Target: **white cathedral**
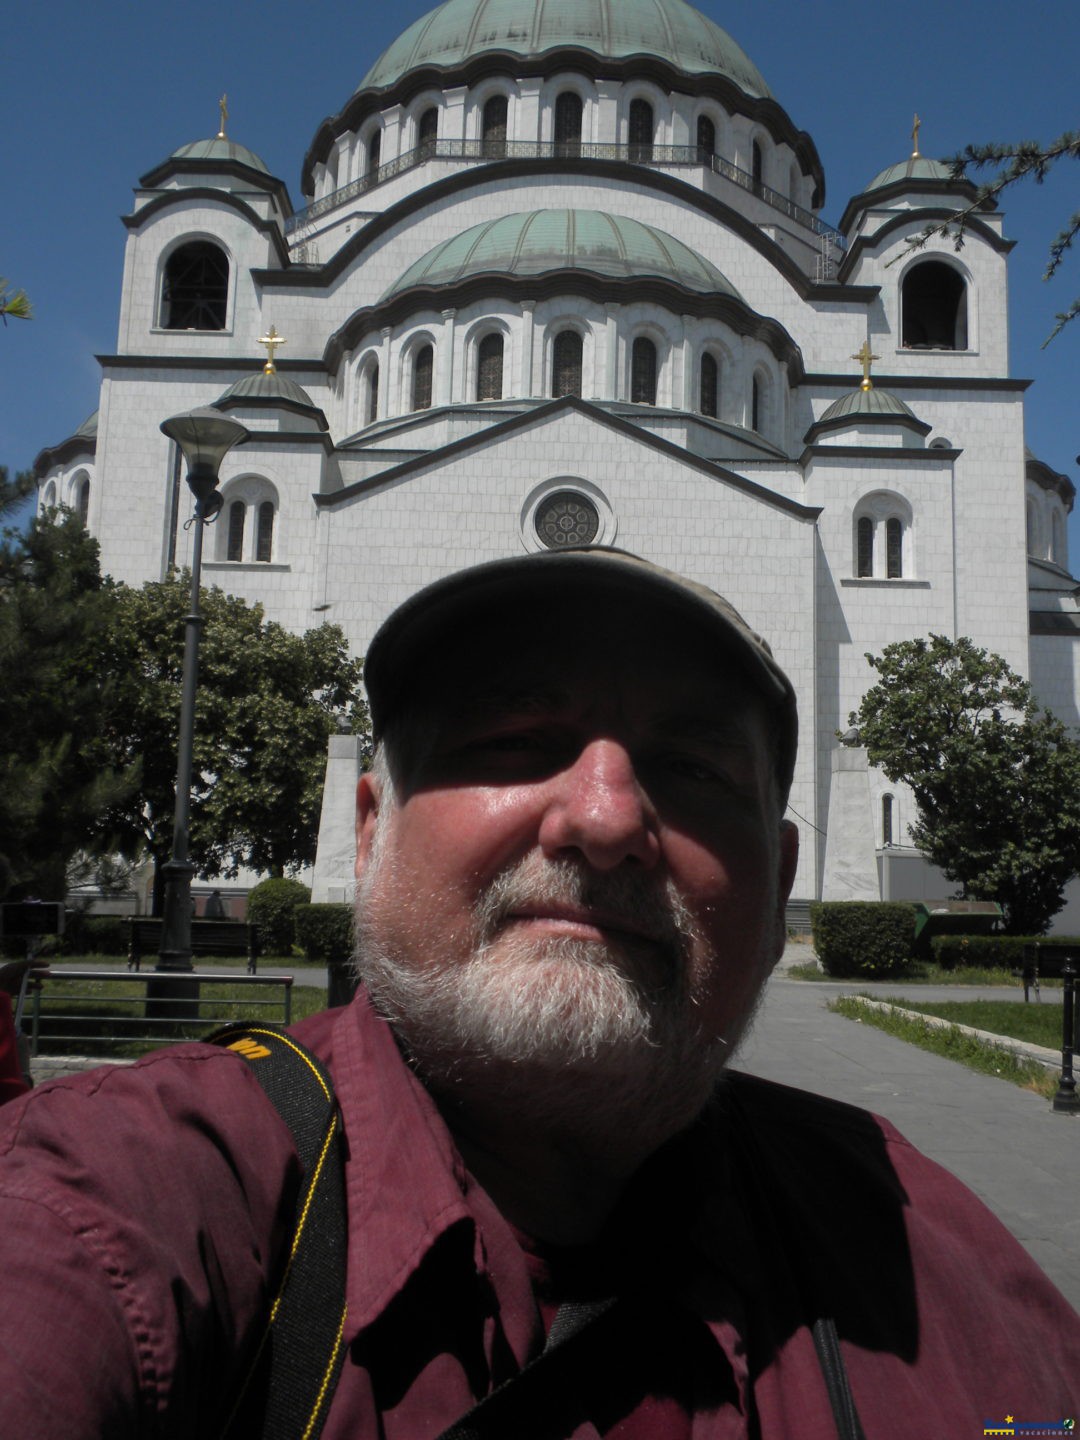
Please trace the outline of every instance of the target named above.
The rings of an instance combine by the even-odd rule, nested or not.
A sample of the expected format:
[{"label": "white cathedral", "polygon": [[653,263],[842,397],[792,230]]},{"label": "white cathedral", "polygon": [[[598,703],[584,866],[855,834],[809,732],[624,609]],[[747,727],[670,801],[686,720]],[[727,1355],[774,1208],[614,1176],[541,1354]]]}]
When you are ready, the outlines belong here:
[{"label": "white cathedral", "polygon": [[[301,209],[253,151],[222,133],[181,147],[141,177],[129,216],[116,353],[102,358],[100,409],[75,435],[38,456],[39,506],[72,505],[101,544],[103,570],[136,586],[190,560],[189,498],[177,449],[158,429],[162,419],[214,403],[253,432],[222,465],[223,512],[208,534],[203,580],[255,602],[294,632],[332,619],[359,654],[386,613],[424,582],[483,559],[589,540],[632,550],[721,590],[768,639],[799,690],[802,735],[791,808],[804,834],[797,898],[868,893],[844,880],[854,855],[884,895],[918,892],[891,862],[909,855],[910,798],[872,770],[855,774],[835,739],[873,677],[864,653],[929,631],[966,637],[1001,654],[1069,724],[1080,724],[1080,621],[1065,540],[1075,487],[1024,449],[1024,382],[1010,378],[1007,353],[1008,241],[999,210],[980,210],[959,253],[946,240],[911,249],[913,236],[968,204],[975,190],[917,151],[888,165],[845,205],[836,229],[821,219],[825,174],[811,136],[797,128],[739,45],[684,0],[449,0],[411,25],[378,59],[338,113],[321,125],[303,162]],[[314,899],[347,897],[354,753],[345,737],[332,741]]]}]

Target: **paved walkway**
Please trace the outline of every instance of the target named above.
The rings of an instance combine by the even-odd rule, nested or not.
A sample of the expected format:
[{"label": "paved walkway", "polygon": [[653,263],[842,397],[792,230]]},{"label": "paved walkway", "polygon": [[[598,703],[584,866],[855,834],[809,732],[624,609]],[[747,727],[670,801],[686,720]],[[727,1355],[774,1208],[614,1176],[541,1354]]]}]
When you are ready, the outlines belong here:
[{"label": "paved walkway", "polygon": [[[905,987],[892,982],[878,985],[799,982],[784,977],[786,965],[812,958],[807,945],[791,946],[769,986],[759,1015],[736,1060],[736,1067],[763,1077],[863,1106],[889,1118],[911,1141],[967,1184],[1017,1237],[1076,1308],[1080,1311],[1080,1119],[1054,1113],[1048,1101],[1009,1082],[985,1076],[825,1009],[832,995],[864,990],[903,995]],[[1005,999],[1005,992],[960,991],[953,987],[943,992],[947,999],[985,994]],[[936,999],[939,992],[922,986],[906,988],[910,996]]]}]

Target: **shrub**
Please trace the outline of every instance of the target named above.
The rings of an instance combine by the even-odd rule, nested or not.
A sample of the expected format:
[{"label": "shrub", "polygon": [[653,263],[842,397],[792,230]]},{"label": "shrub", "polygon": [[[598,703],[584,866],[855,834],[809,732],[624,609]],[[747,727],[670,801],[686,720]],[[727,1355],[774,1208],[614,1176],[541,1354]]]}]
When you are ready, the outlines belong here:
[{"label": "shrub", "polygon": [[65,917],[65,927],[61,947],[63,953],[70,955],[97,954],[107,956],[127,956],[129,948],[129,928],[126,916],[112,915],[92,915],[69,911]]},{"label": "shrub", "polygon": [[915,911],[912,905],[899,902],[842,901],[838,902],[814,902],[811,906],[811,922],[815,953],[827,975],[841,977],[886,978],[903,970],[910,962],[914,944]]},{"label": "shrub", "polygon": [[247,898],[247,921],[256,927],[261,955],[291,956],[294,942],[294,909],[310,900],[310,890],[299,881],[285,878],[270,878],[256,885]]},{"label": "shrub", "polygon": [[974,935],[970,936],[940,936],[931,941],[931,950],[934,961],[944,969],[949,970],[970,966],[1008,971],[1022,968],[1026,945],[1050,939],[1055,943],[1071,943],[1080,945],[1080,939],[1068,936],[999,936]]},{"label": "shrub", "polygon": [[297,906],[294,912],[296,942],[308,960],[328,962],[347,959],[352,955],[353,937],[353,909],[348,904],[309,903]]}]

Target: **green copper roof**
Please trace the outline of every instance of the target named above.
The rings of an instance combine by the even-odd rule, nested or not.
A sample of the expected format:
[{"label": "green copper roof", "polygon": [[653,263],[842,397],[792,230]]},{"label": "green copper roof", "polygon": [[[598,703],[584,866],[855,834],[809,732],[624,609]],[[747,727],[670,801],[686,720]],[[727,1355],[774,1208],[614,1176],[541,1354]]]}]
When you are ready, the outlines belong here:
[{"label": "green copper roof", "polygon": [[261,159],[245,146],[221,137],[213,138],[194,142],[183,146],[173,152],[171,158],[187,160],[227,161],[239,163],[268,174],[267,167]]},{"label": "green copper roof", "polygon": [[857,389],[847,393],[827,408],[818,424],[845,418],[855,418],[862,415],[891,416],[913,419],[917,418],[907,404],[888,391],[876,387],[869,390]]},{"label": "green copper roof", "polygon": [[915,188],[920,181],[950,181],[952,178],[949,166],[939,161],[920,156],[913,156],[880,172],[866,188],[867,192],[901,181],[909,181]]},{"label": "green copper roof", "polygon": [[625,278],[659,277],[699,292],[716,292],[742,298],[718,269],[677,238],[636,220],[590,210],[551,209],[507,215],[479,224],[438,245],[410,266],[383,295],[383,300],[417,285],[435,286],[452,284],[478,274],[533,276],[561,270],[580,270],[595,274]]},{"label": "green copper roof", "polygon": [[76,430],[75,435],[87,438],[96,438],[98,429],[99,411],[95,410]]},{"label": "green copper roof", "polygon": [[619,58],[642,53],[659,57],[687,74],[721,72],[751,97],[769,97],[771,93],[757,68],[724,30],[683,0],[449,0],[410,25],[378,59],[361,82],[360,90],[391,85],[407,72],[423,65],[455,67],[481,51],[502,50],[525,58],[570,45],[604,57]]},{"label": "green copper roof", "polygon": [[267,374],[264,369],[245,376],[231,385],[214,404],[219,405],[223,400],[253,399],[259,401],[284,401],[313,410],[317,409],[308,393],[295,381],[277,371]]}]

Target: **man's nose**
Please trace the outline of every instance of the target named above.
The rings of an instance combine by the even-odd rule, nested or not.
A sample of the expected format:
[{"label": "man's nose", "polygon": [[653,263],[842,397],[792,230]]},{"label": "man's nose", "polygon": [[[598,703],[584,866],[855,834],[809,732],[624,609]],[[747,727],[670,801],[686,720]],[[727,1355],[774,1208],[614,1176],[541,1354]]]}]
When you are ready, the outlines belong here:
[{"label": "man's nose", "polygon": [[628,861],[648,867],[655,865],[661,855],[656,811],[641,784],[628,750],[615,739],[601,738],[589,742],[566,768],[551,779],[552,795],[540,825],[539,841],[544,854],[553,858],[575,850],[596,870],[611,870]]}]

